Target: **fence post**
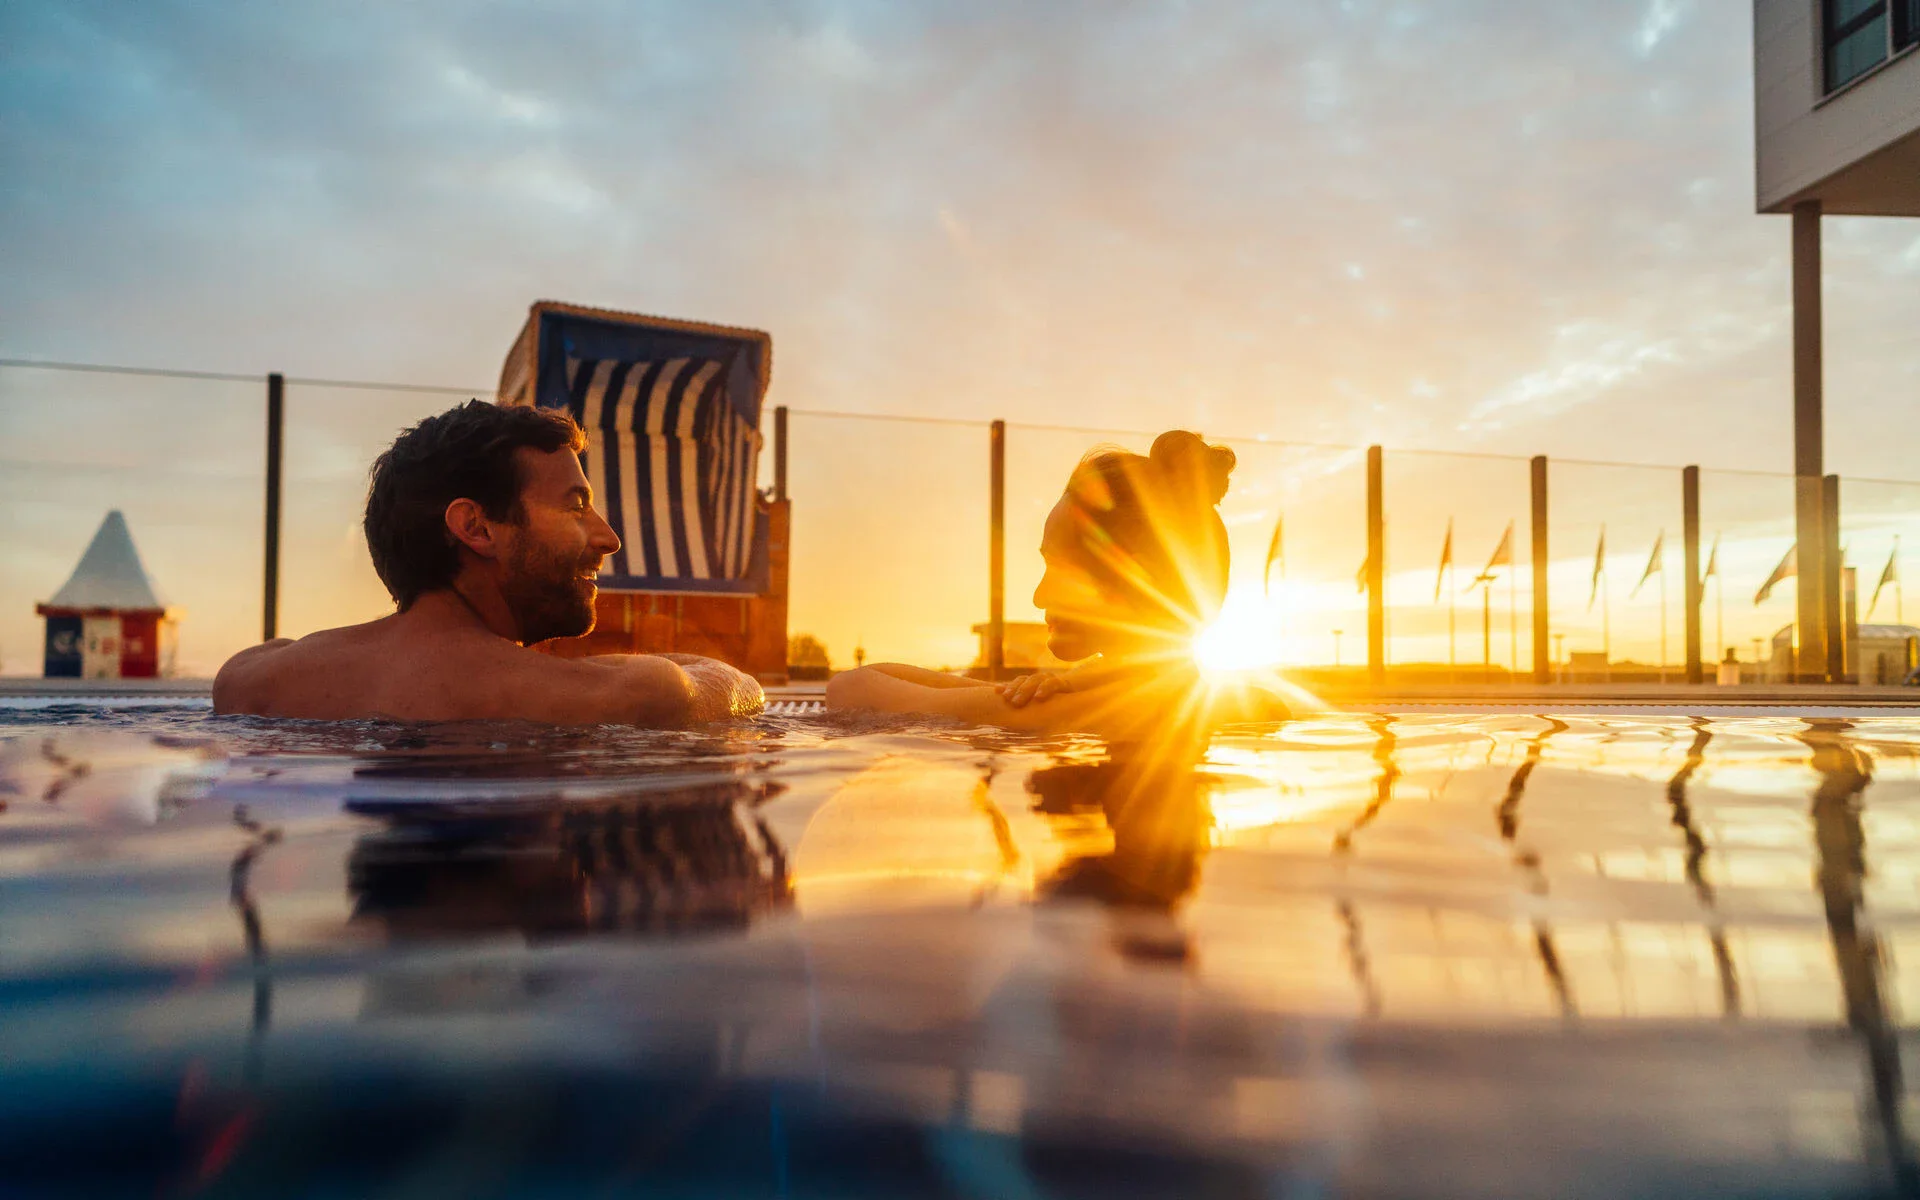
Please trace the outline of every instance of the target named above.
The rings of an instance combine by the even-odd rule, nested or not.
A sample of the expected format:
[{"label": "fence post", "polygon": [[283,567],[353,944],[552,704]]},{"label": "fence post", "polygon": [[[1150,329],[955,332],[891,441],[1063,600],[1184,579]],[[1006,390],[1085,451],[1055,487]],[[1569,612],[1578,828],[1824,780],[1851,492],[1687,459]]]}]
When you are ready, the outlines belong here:
[{"label": "fence post", "polygon": [[774,411],[774,500],[783,501],[788,500],[788,410],[786,406],[777,406]]},{"label": "fence post", "polygon": [[1683,563],[1685,575],[1683,590],[1685,621],[1686,679],[1689,684],[1704,683],[1701,616],[1703,586],[1700,576],[1700,471],[1696,464],[1683,467]]},{"label": "fence post", "polygon": [[284,410],[284,377],[277,372],[267,376],[266,483],[265,508],[263,611],[263,642],[277,638]]},{"label": "fence post", "polygon": [[1367,448],[1367,539],[1366,579],[1368,594],[1368,679],[1376,685],[1384,682],[1385,658],[1384,613],[1384,524],[1382,447],[1375,445]]},{"label": "fence post", "polygon": [[1532,605],[1533,676],[1537,685],[1551,682],[1550,610],[1548,586],[1549,547],[1548,532],[1548,458],[1544,455],[1532,457],[1530,464]]},{"label": "fence post", "polygon": [[996,419],[990,425],[990,530],[988,667],[990,679],[998,681],[1004,673],[1005,505],[1005,421]]},{"label": "fence post", "polygon": [[1838,475],[1828,474],[1821,481],[1822,539],[1821,575],[1818,582],[1825,629],[1824,659],[1826,680],[1830,683],[1844,683],[1847,677],[1845,652],[1846,628],[1842,598],[1842,558],[1840,550],[1840,480]]}]

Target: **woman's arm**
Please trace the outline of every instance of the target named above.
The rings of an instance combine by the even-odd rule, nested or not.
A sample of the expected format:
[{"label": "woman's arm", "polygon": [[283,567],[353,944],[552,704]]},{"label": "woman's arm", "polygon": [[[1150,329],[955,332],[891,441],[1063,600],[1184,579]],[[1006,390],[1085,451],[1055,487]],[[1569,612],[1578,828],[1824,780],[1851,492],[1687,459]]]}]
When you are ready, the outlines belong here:
[{"label": "woman's arm", "polygon": [[898,663],[880,663],[858,669],[878,673],[926,687],[947,689],[954,688],[984,688],[993,686],[985,681]]},{"label": "woman's arm", "polygon": [[977,681],[902,664],[886,663],[870,665],[833,675],[828,681],[825,694],[828,708],[855,708],[894,712],[933,712],[937,701],[946,694],[985,694],[998,698],[990,687]]},{"label": "woman's arm", "polygon": [[1162,720],[1165,716],[1147,696],[1115,689],[1059,694],[1041,704],[1015,708],[996,687],[971,680],[942,685],[918,683],[917,676],[938,674],[889,664],[885,670],[872,666],[838,674],[827,685],[826,699],[829,709],[851,709],[944,716],[968,722],[1036,732],[1125,730]]}]

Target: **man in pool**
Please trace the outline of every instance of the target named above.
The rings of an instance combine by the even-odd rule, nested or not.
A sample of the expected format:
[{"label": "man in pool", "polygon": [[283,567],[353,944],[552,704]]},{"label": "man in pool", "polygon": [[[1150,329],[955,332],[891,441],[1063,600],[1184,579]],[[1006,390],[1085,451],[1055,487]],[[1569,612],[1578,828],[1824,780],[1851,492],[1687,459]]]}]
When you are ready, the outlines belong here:
[{"label": "man in pool", "polygon": [[375,568],[396,603],[396,613],[364,624],[316,632],[298,640],[276,639],[238,653],[222,667],[212,688],[215,712],[330,720],[381,717],[405,720],[521,719],[558,724],[614,723],[672,728],[760,711],[765,700],[756,681],[724,663],[691,655],[615,655],[565,660],[528,649],[538,641],[583,635],[593,628],[599,564],[621,541],[597,511],[579,460],[586,436],[564,412],[468,402],[407,429],[374,464],[363,525]]}]

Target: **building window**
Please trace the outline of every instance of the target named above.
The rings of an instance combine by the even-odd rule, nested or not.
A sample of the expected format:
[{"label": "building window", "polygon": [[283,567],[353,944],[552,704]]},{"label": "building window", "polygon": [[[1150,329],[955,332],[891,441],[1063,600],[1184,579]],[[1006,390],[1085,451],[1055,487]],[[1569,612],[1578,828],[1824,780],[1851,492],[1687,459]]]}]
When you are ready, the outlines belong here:
[{"label": "building window", "polygon": [[1920,43],[1920,0],[1894,0],[1892,34],[1895,51]]},{"label": "building window", "polygon": [[[1823,0],[1826,90],[1830,92],[1856,79],[1886,59],[1890,50],[1889,27],[1889,0]],[[1912,7],[1914,0],[1893,0],[1893,5],[1904,12]]]}]

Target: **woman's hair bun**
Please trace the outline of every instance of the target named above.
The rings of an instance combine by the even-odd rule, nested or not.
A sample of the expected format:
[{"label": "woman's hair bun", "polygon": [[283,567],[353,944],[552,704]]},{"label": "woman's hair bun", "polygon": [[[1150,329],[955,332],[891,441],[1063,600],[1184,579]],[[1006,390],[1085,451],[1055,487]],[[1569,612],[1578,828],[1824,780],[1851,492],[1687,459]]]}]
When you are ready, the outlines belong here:
[{"label": "woman's hair bun", "polygon": [[1173,481],[1193,480],[1204,484],[1204,493],[1209,504],[1218,504],[1228,491],[1228,479],[1238,460],[1231,448],[1206,444],[1198,434],[1183,430],[1172,430],[1157,436],[1150,450],[1150,460]]}]

